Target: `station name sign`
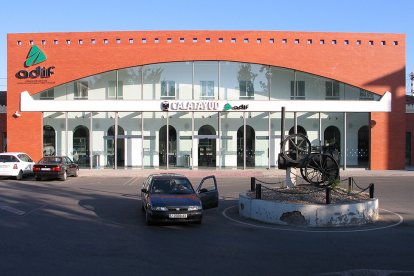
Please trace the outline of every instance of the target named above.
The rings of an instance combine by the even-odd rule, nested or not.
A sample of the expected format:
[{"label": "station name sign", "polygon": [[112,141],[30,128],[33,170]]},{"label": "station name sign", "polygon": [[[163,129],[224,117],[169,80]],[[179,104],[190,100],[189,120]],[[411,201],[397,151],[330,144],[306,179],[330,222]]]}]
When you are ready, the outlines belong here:
[{"label": "station name sign", "polygon": [[249,105],[244,104],[237,106],[233,106],[227,103],[223,106],[220,105],[220,102],[216,101],[163,101],[161,104],[162,111],[219,111],[242,110],[247,110]]}]

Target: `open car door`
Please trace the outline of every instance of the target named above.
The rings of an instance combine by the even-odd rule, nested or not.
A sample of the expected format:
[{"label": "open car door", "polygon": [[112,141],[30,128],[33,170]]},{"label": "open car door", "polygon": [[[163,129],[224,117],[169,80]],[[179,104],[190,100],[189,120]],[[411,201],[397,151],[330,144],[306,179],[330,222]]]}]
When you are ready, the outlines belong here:
[{"label": "open car door", "polygon": [[219,196],[216,179],[214,175],[210,176],[208,176],[202,179],[196,191],[202,203],[203,210],[204,209],[208,209],[218,207]]}]

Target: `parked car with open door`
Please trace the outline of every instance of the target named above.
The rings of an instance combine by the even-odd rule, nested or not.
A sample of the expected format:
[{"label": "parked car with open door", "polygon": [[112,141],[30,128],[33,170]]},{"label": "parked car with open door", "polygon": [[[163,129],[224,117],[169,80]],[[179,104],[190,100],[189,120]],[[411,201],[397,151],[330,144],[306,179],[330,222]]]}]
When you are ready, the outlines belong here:
[{"label": "parked car with open door", "polygon": [[218,207],[218,194],[217,183],[215,175],[204,177],[195,191],[190,181],[186,176],[178,174],[160,173],[162,174],[153,174],[147,177],[143,184],[141,191],[142,209],[145,213],[146,222],[150,225],[155,222],[189,222],[202,223],[203,210]]}]

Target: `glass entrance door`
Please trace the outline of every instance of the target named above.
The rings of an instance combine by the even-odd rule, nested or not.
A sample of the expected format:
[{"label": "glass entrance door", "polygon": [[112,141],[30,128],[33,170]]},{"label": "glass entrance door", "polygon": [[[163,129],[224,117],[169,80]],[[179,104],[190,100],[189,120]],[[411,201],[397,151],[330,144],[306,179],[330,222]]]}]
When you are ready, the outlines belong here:
[{"label": "glass entrance door", "polygon": [[199,135],[198,152],[198,167],[216,167],[216,136],[214,135]]},{"label": "glass entrance door", "polygon": [[212,126],[208,125],[204,125],[199,129],[198,134],[199,143],[198,144],[198,167],[216,167],[216,141],[217,137],[215,134],[215,130]]}]

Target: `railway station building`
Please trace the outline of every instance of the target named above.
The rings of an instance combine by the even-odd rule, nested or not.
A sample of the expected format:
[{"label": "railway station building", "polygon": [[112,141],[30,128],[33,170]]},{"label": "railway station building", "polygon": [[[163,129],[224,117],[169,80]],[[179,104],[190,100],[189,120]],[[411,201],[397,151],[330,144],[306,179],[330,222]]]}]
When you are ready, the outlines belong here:
[{"label": "railway station building", "polygon": [[406,139],[405,34],[260,31],[126,31],[122,32],[39,33],[8,34],[7,41],[8,75],[7,110],[7,151],[24,151],[38,161],[43,155],[68,155],[85,168],[97,169],[152,168],[166,169],[181,168],[196,169],[209,168],[242,170],[254,168],[276,169],[280,150],[282,131],[281,127],[282,107],[285,111],[284,135],[301,133],[307,136],[313,148],[329,147],[340,151],[340,168],[362,168],[374,170],[404,169],[406,158]]}]

